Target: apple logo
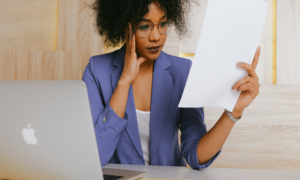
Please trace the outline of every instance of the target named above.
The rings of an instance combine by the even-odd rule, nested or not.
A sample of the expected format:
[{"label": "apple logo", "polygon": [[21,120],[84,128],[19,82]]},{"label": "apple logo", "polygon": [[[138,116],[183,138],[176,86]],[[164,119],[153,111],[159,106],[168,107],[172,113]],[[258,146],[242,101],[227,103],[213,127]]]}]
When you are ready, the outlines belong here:
[{"label": "apple logo", "polygon": [[36,138],[34,132],[35,134],[35,130],[29,127],[32,125],[29,123],[28,126],[28,128],[24,128],[22,131],[22,133],[23,137],[26,142],[26,143],[30,145],[31,144],[36,145],[38,143],[38,139]]}]

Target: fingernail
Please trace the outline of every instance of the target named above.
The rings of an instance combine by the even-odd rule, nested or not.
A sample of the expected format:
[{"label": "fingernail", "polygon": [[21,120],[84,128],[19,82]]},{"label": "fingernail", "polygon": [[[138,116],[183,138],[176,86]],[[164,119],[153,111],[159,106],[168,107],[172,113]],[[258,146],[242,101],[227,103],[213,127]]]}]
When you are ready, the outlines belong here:
[{"label": "fingernail", "polygon": [[259,45],[256,50],[257,52],[262,49],[261,48]]},{"label": "fingernail", "polygon": [[240,66],[243,64],[239,62],[238,61],[237,65]]}]

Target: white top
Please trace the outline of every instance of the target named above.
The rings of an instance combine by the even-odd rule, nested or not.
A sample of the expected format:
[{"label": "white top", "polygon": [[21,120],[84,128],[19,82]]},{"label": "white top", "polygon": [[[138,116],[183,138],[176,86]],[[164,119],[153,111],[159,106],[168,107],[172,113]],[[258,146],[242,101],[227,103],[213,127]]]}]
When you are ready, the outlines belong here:
[{"label": "white top", "polygon": [[136,109],[137,120],[138,124],[139,134],[140,136],[143,153],[144,158],[146,166],[147,165],[149,165],[150,156],[149,151],[150,153],[150,132],[149,134],[150,128],[150,111],[143,111]]}]

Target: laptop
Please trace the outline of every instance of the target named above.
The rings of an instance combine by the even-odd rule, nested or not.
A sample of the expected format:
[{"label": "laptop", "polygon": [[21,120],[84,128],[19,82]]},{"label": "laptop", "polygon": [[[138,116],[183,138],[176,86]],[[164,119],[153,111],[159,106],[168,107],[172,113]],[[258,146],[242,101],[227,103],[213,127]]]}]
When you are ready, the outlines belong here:
[{"label": "laptop", "polygon": [[131,180],[140,178],[144,176],[145,172],[102,168],[101,166],[90,107],[86,85],[83,81],[0,81],[0,179],[19,180],[79,180],[86,179],[90,180],[115,179],[123,180],[127,179]]}]

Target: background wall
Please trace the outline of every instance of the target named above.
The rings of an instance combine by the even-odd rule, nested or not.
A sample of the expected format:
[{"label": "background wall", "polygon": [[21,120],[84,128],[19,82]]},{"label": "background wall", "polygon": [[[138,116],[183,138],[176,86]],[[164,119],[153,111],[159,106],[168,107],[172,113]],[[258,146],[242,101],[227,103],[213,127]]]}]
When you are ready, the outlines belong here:
[{"label": "background wall", "polygon": [[93,17],[93,13],[89,7],[92,0],[12,0],[10,1],[0,0],[0,70],[0,80],[72,80],[81,79],[84,69],[87,64],[90,56],[102,54],[102,39],[95,31]]},{"label": "background wall", "polygon": [[[230,135],[223,148],[223,152],[212,166],[218,167],[281,169],[300,169],[300,60],[300,0],[263,0],[269,2],[269,9],[267,18],[260,42],[262,51],[257,70],[262,85],[260,95],[245,112],[243,122],[237,123]],[[95,32],[93,13],[88,5],[94,0],[0,0],[0,80],[80,80],[90,56],[110,52],[118,48],[110,49],[103,48],[102,38]],[[193,5],[190,17],[191,37],[180,40],[173,29],[168,36],[167,41],[163,50],[170,54],[193,59],[197,44],[199,38],[208,0],[199,0],[199,6]],[[205,108],[205,121],[209,130],[221,115],[224,109],[216,108]]]}]

